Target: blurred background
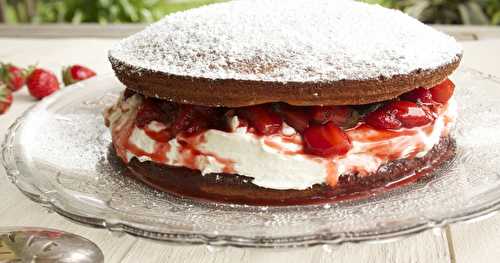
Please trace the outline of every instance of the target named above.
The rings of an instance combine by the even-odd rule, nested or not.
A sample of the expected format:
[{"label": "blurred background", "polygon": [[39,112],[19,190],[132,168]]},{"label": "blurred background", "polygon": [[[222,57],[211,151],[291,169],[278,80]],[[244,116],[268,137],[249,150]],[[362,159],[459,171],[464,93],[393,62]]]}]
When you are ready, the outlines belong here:
[{"label": "blurred background", "polygon": [[[0,0],[0,22],[11,24],[22,23],[32,23],[36,24],[47,23],[71,23],[75,24],[86,23],[98,23],[102,24],[117,23],[147,23],[155,21],[170,13],[196,7],[215,2],[220,2],[224,0]],[[371,3],[376,3],[389,7],[399,9],[426,23],[435,24],[496,25],[500,25],[500,0],[362,0]],[[282,3],[286,6],[286,0]]]}]

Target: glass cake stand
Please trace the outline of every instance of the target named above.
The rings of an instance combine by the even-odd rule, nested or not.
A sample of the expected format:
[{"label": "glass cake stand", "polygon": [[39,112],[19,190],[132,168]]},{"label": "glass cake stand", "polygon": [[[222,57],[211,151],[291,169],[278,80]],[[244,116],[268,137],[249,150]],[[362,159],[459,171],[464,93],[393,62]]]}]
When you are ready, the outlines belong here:
[{"label": "glass cake stand", "polygon": [[454,133],[457,143],[457,157],[441,169],[433,180],[413,184],[358,200],[345,201],[324,205],[280,207],[248,206],[210,203],[179,198],[155,191],[124,175],[124,169],[110,157],[110,133],[104,125],[102,114],[104,108],[114,102],[124,87],[112,76],[98,77],[67,88],[35,105],[12,125],[3,144],[3,164],[11,181],[29,198],[68,218],[85,224],[154,239],[182,243],[205,244],[215,246],[264,247],[290,247],[329,244],[337,245],[347,242],[379,241],[410,235],[427,229],[444,227],[448,224],[477,218],[496,212],[500,207],[500,97],[500,80],[470,69],[460,69],[452,77],[457,86],[456,95],[459,105],[459,119]]}]

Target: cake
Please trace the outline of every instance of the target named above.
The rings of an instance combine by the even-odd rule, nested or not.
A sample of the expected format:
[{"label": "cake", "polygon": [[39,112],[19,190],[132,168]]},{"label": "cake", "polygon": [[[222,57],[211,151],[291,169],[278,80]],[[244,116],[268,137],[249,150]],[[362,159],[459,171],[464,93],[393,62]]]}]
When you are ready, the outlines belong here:
[{"label": "cake", "polygon": [[116,75],[126,88],[119,100],[105,111],[106,124],[111,128],[113,150],[134,177],[156,189],[183,197],[253,205],[290,205],[329,202],[411,182],[430,174],[454,155],[454,142],[450,135],[456,116],[457,103],[453,97],[455,86],[448,78],[459,65],[463,50],[454,39],[398,11],[349,0],[296,0],[283,2],[278,0],[244,0],[216,4],[173,14],[116,44],[109,52],[109,59]]}]

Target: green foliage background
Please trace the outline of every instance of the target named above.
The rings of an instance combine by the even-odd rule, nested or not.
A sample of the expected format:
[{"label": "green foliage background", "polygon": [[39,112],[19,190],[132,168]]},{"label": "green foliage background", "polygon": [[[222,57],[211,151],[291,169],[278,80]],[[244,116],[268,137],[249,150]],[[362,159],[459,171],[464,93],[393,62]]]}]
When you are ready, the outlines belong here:
[{"label": "green foliage background", "polygon": [[500,25],[500,0],[364,0],[365,2],[376,3],[392,8],[399,9],[420,20],[426,23],[449,24],[469,24],[484,25],[488,24],[495,25]]},{"label": "green foliage background", "polygon": [[179,1],[153,0],[30,0],[36,3],[33,11],[34,15],[30,15],[29,1],[23,0],[7,0],[7,7],[5,11],[6,23],[25,23],[29,22],[36,23],[97,23],[146,23],[155,21],[170,13],[184,10],[212,3],[224,1],[222,0],[201,0]]},{"label": "green foliage background", "polygon": [[[223,1],[223,0],[187,0],[182,1],[154,0],[36,0],[6,0],[7,6],[5,12],[6,22],[13,23],[31,22],[36,23],[55,23],[59,22],[80,23],[90,22],[105,23],[148,23],[159,19],[165,15],[173,12],[187,9],[211,3]],[[366,2],[380,4],[387,7],[399,9],[427,23],[452,24],[459,24],[500,25],[500,0],[361,0]],[[286,0],[282,3],[286,6]]]}]

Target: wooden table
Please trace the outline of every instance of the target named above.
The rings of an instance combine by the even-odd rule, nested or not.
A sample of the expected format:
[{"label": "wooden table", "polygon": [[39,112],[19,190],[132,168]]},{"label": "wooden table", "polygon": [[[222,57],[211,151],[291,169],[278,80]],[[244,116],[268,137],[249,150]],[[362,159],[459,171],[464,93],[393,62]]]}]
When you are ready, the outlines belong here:
[{"label": "wooden table", "polygon": [[[0,226],[39,226],[56,228],[83,235],[98,244],[105,254],[106,262],[271,262],[275,263],[282,262],[408,262],[500,262],[500,215],[470,224],[457,224],[442,230],[428,231],[399,241],[383,244],[347,244],[329,252],[321,247],[274,251],[268,250],[225,248],[214,251],[204,246],[182,246],[152,241],[126,235],[119,236],[102,229],[96,229],[72,223],[58,215],[48,211],[25,197],[6,179],[3,166],[0,170]],[[118,37],[139,30],[142,26],[101,27],[97,26],[77,27],[60,26],[55,28],[39,27],[12,27],[0,26],[0,61],[10,61],[24,66],[38,62],[42,66],[58,72],[63,65],[79,63],[92,67],[100,74],[111,72],[106,56],[107,50],[117,39],[101,38],[108,35]],[[463,66],[475,68],[487,73],[500,76],[500,68],[498,64],[500,56],[500,29],[471,27],[439,27],[463,40],[465,52]],[[10,111],[5,115],[0,116],[0,135],[2,139],[9,125],[24,111],[36,102],[24,90],[15,94],[15,101]],[[98,38],[90,38],[93,31]]]}]

